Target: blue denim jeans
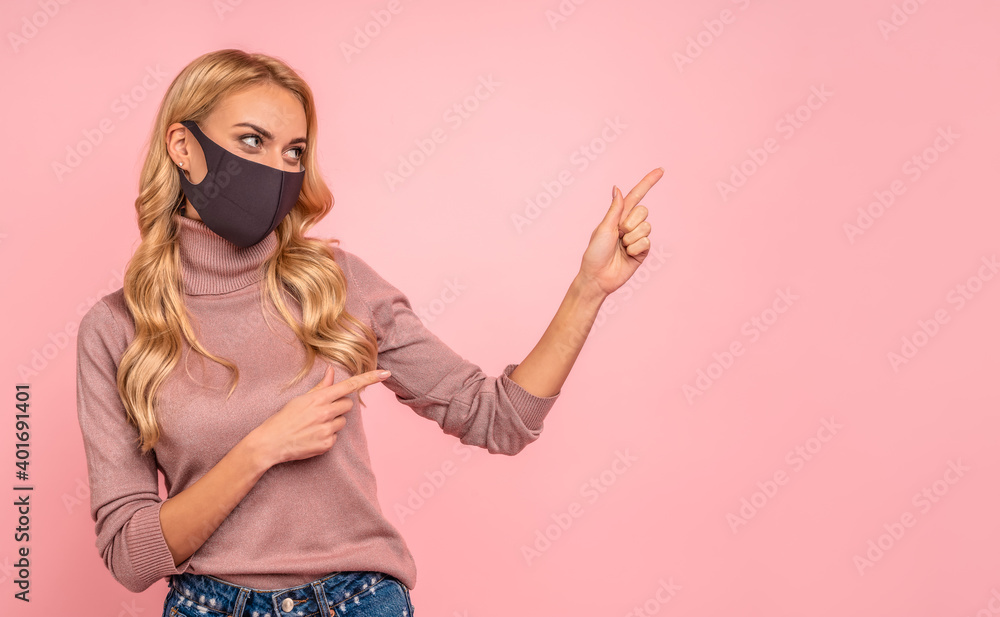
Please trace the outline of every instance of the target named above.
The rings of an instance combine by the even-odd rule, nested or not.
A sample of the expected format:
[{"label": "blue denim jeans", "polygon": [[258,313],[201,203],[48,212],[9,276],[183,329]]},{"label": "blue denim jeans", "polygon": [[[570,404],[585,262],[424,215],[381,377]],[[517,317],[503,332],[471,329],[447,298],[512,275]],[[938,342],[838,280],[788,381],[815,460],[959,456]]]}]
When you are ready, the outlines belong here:
[{"label": "blue denim jeans", "polygon": [[263,590],[235,585],[211,576],[185,573],[168,577],[169,590],[164,602],[163,617],[412,617],[414,613],[408,590],[402,582],[388,574],[371,571],[335,572],[310,583],[279,590]]}]

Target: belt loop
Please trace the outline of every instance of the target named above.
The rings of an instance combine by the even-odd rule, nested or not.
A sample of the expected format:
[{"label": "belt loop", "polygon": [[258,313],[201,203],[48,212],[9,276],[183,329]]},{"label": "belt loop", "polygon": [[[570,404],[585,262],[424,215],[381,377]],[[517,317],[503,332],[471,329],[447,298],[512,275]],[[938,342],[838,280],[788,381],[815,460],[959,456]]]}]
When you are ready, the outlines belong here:
[{"label": "belt loop", "polygon": [[242,617],[245,605],[250,592],[247,588],[241,586],[233,610],[233,617]]},{"label": "belt loop", "polygon": [[326,586],[325,581],[315,581],[310,584],[316,597],[319,609],[319,617],[326,617],[332,614],[327,599]]}]

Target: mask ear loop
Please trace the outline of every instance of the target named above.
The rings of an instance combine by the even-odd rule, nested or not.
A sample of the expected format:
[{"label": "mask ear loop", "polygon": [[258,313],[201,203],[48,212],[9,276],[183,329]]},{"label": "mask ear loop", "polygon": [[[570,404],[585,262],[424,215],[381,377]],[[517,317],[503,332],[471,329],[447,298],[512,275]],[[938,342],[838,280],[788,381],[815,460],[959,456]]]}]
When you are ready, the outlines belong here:
[{"label": "mask ear loop", "polygon": [[[186,210],[186,200],[182,200],[179,210],[180,216],[185,216]],[[178,168],[183,168],[183,162],[178,164]],[[179,173],[184,174],[183,169],[179,169],[179,172]]]},{"label": "mask ear loop", "polygon": [[[183,216],[185,215],[186,209],[186,204],[182,202],[180,207],[179,209],[179,213]],[[183,162],[178,163],[178,168],[183,168]],[[183,174],[183,169],[181,169],[180,173]]]},{"label": "mask ear loop", "polygon": [[[179,212],[181,216],[185,216],[186,210],[186,200],[182,195],[182,200],[180,204]],[[183,170],[180,168],[179,173],[183,174]],[[183,165],[182,162],[179,167]]]}]

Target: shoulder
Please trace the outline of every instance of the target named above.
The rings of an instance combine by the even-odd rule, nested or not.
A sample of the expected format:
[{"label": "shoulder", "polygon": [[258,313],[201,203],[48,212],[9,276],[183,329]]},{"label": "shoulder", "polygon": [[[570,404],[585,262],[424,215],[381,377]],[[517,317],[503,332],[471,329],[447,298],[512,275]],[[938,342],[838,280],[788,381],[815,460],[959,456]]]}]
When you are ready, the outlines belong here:
[{"label": "shoulder", "polygon": [[363,293],[363,290],[371,290],[384,280],[367,261],[354,252],[346,250],[335,244],[330,244],[335,260],[344,272],[350,286],[359,288],[359,293]]},{"label": "shoulder", "polygon": [[347,274],[347,270],[352,270],[359,265],[367,265],[356,253],[347,250],[336,244],[330,243],[329,246],[333,253],[334,259]]},{"label": "shoulder", "polygon": [[78,327],[78,345],[85,346],[100,343],[110,349],[119,353],[123,352],[134,333],[134,323],[125,301],[123,288],[119,288],[97,300],[83,315]]},{"label": "shoulder", "polygon": [[388,281],[381,275],[364,259],[357,254],[331,244],[335,260],[340,266],[347,282],[347,299],[349,311],[353,313],[367,312],[374,327],[378,333],[391,327],[402,307],[406,309],[411,309],[408,298],[400,289]]}]

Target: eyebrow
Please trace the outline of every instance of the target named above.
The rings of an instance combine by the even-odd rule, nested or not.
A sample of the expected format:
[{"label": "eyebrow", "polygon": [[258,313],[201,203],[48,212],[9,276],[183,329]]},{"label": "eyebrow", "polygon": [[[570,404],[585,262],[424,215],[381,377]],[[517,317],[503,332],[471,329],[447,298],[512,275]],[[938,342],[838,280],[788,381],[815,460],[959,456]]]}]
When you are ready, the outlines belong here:
[{"label": "eyebrow", "polygon": [[[273,134],[262,128],[251,123],[244,122],[232,125],[235,127],[245,126],[253,129],[262,134],[266,139],[271,140],[273,139]],[[289,144],[296,144],[298,143],[307,144],[307,141],[305,137],[300,137],[290,141]]]}]

